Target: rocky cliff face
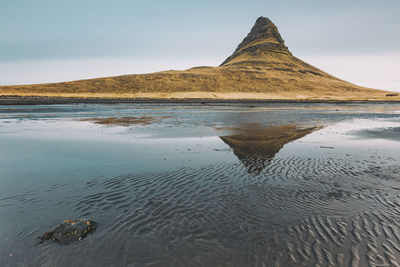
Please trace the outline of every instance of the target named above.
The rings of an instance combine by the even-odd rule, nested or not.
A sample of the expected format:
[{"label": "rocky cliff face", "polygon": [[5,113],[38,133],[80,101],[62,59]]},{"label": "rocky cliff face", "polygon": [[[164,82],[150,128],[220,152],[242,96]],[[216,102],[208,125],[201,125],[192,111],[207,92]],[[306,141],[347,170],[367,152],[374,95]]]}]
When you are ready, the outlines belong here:
[{"label": "rocky cliff face", "polygon": [[249,33],[239,45],[232,55],[225,60],[220,66],[226,66],[234,64],[238,65],[242,60],[236,60],[243,56],[260,57],[266,54],[273,54],[278,53],[280,54],[291,55],[282,38],[277,28],[273,22],[269,19],[264,17],[259,17],[256,21],[254,25]]}]

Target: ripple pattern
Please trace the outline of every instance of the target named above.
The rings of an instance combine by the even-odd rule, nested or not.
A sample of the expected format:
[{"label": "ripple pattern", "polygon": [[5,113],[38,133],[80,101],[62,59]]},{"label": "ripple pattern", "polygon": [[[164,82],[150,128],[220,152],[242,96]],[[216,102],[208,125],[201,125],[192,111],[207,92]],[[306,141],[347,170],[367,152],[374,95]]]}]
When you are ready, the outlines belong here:
[{"label": "ripple pattern", "polygon": [[[91,179],[78,189],[74,189],[75,195],[60,198],[52,203],[54,211],[62,210],[77,218],[89,218],[99,222],[98,231],[81,242],[67,247],[50,244],[37,247],[29,246],[19,258],[19,263],[27,261],[36,266],[77,266],[83,257],[88,260],[84,265],[93,266],[103,265],[128,266],[317,266],[397,266],[400,259],[400,222],[399,167],[394,159],[375,156],[362,160],[349,156],[340,159],[331,157],[311,158],[296,156],[270,159],[259,174],[249,173],[247,167],[238,162],[221,162],[199,168],[184,167],[171,172],[159,173],[128,174],[106,179],[102,178]],[[42,191],[32,191],[19,195],[6,196],[0,199],[0,208],[23,210],[30,208],[40,210],[46,202],[46,194],[53,195],[68,189],[68,185],[53,185]],[[33,227],[27,226],[16,235],[20,241],[31,240],[48,225]],[[1,257],[2,266],[18,264],[9,257]]]}]

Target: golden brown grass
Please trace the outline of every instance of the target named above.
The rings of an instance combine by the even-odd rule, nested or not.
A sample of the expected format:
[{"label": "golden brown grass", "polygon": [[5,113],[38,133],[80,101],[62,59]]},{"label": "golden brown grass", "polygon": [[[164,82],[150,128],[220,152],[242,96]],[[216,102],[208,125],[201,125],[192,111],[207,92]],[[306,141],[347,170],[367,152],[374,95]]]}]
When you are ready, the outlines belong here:
[{"label": "golden brown grass", "polygon": [[127,117],[116,117],[96,118],[92,118],[80,119],[80,121],[88,121],[93,122],[97,124],[108,125],[113,125],[128,126],[134,124],[148,125],[162,120],[167,117],[166,116],[162,117],[156,117],[148,116],[136,117],[131,116]]},{"label": "golden brown grass", "polygon": [[388,91],[376,90],[358,86],[344,81],[330,75],[298,59],[290,54],[278,53],[263,53],[255,55],[243,53],[222,67],[197,67],[182,71],[166,71],[148,74],[119,76],[57,83],[28,85],[6,86],[0,86],[0,95],[37,96],[62,97],[71,97],[134,98],[171,99],[262,99],[299,100],[400,100],[400,96]]}]

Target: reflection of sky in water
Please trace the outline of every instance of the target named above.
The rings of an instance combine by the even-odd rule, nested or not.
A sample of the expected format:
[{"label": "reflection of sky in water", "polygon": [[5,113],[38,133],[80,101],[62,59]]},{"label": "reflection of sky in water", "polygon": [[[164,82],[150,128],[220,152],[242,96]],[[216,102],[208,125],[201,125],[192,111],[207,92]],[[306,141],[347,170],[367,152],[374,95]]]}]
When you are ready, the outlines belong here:
[{"label": "reflection of sky in water", "polygon": [[400,122],[395,120],[379,119],[372,120],[364,119],[356,119],[337,123],[310,134],[285,146],[276,156],[285,157],[292,155],[297,155],[317,157],[319,156],[330,157],[339,157],[349,155],[364,157],[370,156],[370,154],[379,150],[379,154],[383,154],[400,156],[400,142],[389,140],[383,136],[376,135],[376,138],[372,139],[361,137],[358,133],[363,130],[370,129],[383,129],[396,127],[400,127]]},{"label": "reflection of sky in water", "polygon": [[[24,135],[12,134],[0,137],[2,150],[0,164],[2,193],[10,193],[10,186],[23,186],[36,185],[41,183],[58,182],[65,180],[69,182],[80,181],[99,176],[109,177],[127,173],[138,173],[155,170],[160,171],[170,171],[181,166],[198,166],[209,164],[222,159],[232,160],[232,156],[226,153],[216,153],[214,149],[225,149],[224,145],[215,137],[167,139],[135,139],[129,136],[119,135],[83,135],[59,132],[48,137],[49,133],[44,134],[29,132],[30,136]],[[24,182],[24,185],[17,183],[17,181]]]},{"label": "reflection of sky in water", "polygon": [[[227,152],[228,147],[217,137],[231,134],[230,127],[246,127],[250,124],[271,125],[299,122],[308,125],[321,123],[329,124],[344,120],[286,145],[276,156],[283,157],[290,155],[331,156],[347,155],[349,151],[362,155],[373,148],[393,152],[399,145],[394,141],[378,139],[371,140],[350,135],[358,130],[373,128],[399,127],[398,115],[381,113],[386,110],[396,111],[400,106],[373,105],[368,109],[372,112],[361,117],[372,117],[372,119],[349,119],[349,117],[360,118],[359,112],[368,108],[356,105],[337,105],[327,106],[319,104],[305,106],[297,104],[274,104],[270,106],[243,107],[239,106],[213,106],[209,107],[171,106],[156,108],[151,105],[141,105],[132,107],[128,105],[68,105],[46,106],[4,106],[0,108],[0,132],[1,154],[0,152],[1,191],[5,193],[16,190],[20,187],[65,179],[69,181],[84,180],[90,177],[103,176],[107,177],[127,173],[138,173],[151,170],[166,171],[182,166],[202,166],[218,161],[233,160],[234,156]],[[166,114],[172,117],[150,125],[112,126],[99,125],[78,119],[90,117],[161,115]],[[26,116],[16,116],[18,112],[28,112]],[[293,120],[297,115],[304,120]],[[23,180],[23,184],[15,183]]]}]

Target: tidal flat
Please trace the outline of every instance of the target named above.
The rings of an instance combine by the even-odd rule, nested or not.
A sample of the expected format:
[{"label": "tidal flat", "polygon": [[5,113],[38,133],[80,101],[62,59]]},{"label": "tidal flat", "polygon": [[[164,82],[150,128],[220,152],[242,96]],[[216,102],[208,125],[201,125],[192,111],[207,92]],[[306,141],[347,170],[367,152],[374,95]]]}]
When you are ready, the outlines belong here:
[{"label": "tidal flat", "polygon": [[[0,105],[0,266],[317,266],[397,266],[400,258],[400,103],[261,103],[153,103],[33,105]],[[80,241],[65,245],[47,241],[37,245],[38,237],[68,219],[83,219],[97,222],[96,231]]]}]

